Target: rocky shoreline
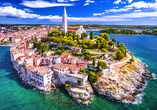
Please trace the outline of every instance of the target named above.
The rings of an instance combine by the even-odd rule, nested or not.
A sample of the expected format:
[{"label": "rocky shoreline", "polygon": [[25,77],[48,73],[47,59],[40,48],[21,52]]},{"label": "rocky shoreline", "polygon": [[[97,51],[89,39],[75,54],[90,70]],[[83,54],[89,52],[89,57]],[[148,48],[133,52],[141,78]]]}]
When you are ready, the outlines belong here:
[{"label": "rocky shoreline", "polygon": [[86,86],[73,86],[66,88],[65,86],[65,88],[68,92],[70,96],[72,96],[75,101],[76,99],[76,101],[81,103],[82,104],[91,104],[92,103],[93,91],[93,90],[89,82],[88,83],[87,81]]},{"label": "rocky shoreline", "polygon": [[143,91],[146,85],[145,77],[149,79],[154,80],[155,78],[152,73],[148,72],[146,68],[146,64],[145,64],[141,61],[138,59],[135,60],[138,62],[135,66],[135,71],[129,71],[130,77],[127,77],[122,80],[124,81],[119,82],[116,80],[111,80],[107,82],[103,81],[100,82],[98,81],[92,85],[96,92],[98,92],[99,95],[102,95],[109,98],[110,99],[115,100],[121,102],[130,103],[135,104],[140,103],[141,98],[143,95],[142,91]]},{"label": "rocky shoreline", "polygon": [[[93,90],[89,82],[85,82],[87,83],[83,86],[75,85],[73,85],[68,88],[65,87],[66,90],[68,91],[69,95],[73,97],[73,99],[82,104],[90,104],[92,103],[93,91]],[[21,73],[20,69],[15,68],[13,64],[13,68],[17,71],[18,78],[19,77],[22,82],[31,86],[33,90],[38,90],[43,93],[48,93],[53,91],[51,90],[57,89],[55,88],[59,86],[59,87],[63,84],[57,83],[59,82],[53,83],[49,86],[45,88],[40,88],[35,85],[28,80],[29,79],[24,76],[22,76],[24,75],[19,73]]]},{"label": "rocky shoreline", "polygon": [[[135,102],[138,103],[139,103],[141,98],[139,99],[138,99],[135,97],[141,94],[142,96],[142,92],[146,85],[145,77],[151,80],[154,80],[155,78],[152,73],[148,72],[148,71],[146,68],[146,64],[145,64],[141,61],[138,59],[135,60],[139,63],[133,66],[138,67],[134,70],[136,71],[129,72],[129,73],[131,77],[127,77],[123,79],[125,81],[121,82],[116,81],[118,80],[113,80],[109,79],[111,84],[113,83],[114,87],[113,87],[105,82],[101,81],[101,82],[98,81],[92,85],[95,91],[99,94],[109,98],[109,99],[114,100],[121,102],[125,102],[134,104]],[[89,82],[83,86],[74,85],[67,88],[65,86],[65,88],[68,92],[69,95],[73,97],[73,99],[82,104],[92,104],[93,90]],[[13,64],[13,68],[17,71],[18,75],[22,82],[23,82],[34,87],[44,93],[50,92],[54,89],[57,87],[55,86],[59,83],[55,83],[50,86],[46,88],[39,88],[35,85],[34,85],[26,78],[20,74],[20,69],[15,68]]]}]

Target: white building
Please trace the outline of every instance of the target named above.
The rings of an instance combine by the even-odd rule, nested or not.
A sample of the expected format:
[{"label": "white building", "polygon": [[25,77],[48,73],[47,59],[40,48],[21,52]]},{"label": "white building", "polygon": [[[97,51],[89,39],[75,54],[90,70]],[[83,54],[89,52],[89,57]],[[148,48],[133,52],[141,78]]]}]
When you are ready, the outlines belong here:
[{"label": "white building", "polygon": [[53,71],[51,71],[51,68],[47,67],[38,67],[34,68],[34,69],[32,73],[32,77],[31,78],[38,83],[39,86],[43,86],[43,87],[51,84],[51,79],[53,75]]},{"label": "white building", "polygon": [[13,37],[12,40],[13,43],[17,43],[22,40],[21,39],[20,37]]},{"label": "white building", "polygon": [[67,17],[66,8],[64,6],[64,9],[62,19],[62,31],[66,33],[67,33]]},{"label": "white building", "polygon": [[76,35],[80,35],[80,37],[82,33],[86,33],[86,31],[83,27],[82,24],[76,32]]},{"label": "white building", "polygon": [[69,81],[73,83],[77,84],[78,78],[81,78],[82,79],[81,86],[82,86],[86,83],[88,79],[88,75],[83,73],[80,73],[79,70],[79,66],[78,66],[75,64],[70,64],[72,65],[59,63],[52,66],[54,72],[54,76],[55,78],[59,78],[60,82],[63,84],[65,84],[66,81]]}]

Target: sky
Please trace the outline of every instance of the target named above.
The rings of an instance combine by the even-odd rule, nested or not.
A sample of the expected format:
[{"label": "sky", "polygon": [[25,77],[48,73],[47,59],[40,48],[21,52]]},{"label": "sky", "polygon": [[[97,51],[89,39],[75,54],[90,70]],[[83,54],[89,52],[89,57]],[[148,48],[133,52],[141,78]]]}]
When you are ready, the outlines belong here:
[{"label": "sky", "polygon": [[0,24],[61,24],[62,22],[62,17],[64,6],[66,7],[68,19],[68,24],[94,24],[115,25],[157,25],[157,0],[0,0]]}]

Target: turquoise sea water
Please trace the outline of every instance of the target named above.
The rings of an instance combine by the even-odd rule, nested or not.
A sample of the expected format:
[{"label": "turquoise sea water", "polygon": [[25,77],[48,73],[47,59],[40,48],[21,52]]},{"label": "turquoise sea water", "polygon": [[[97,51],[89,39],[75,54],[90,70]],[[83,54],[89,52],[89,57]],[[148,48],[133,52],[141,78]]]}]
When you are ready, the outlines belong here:
[{"label": "turquoise sea water", "polygon": [[[152,81],[148,80],[147,81],[147,86],[144,91],[143,90],[144,95],[142,99],[142,103],[136,105],[119,103],[119,102],[109,100],[106,98],[97,94],[98,93],[94,93],[93,103],[90,105],[82,105],[73,100],[68,94],[66,90],[63,89],[65,88],[59,88],[53,91],[52,93],[48,94],[44,94],[37,91],[32,90],[30,87],[22,83],[19,79],[15,70],[14,70],[10,61],[10,58],[9,47],[0,47],[0,110],[27,110],[25,109],[33,110],[77,110],[79,109],[84,110],[88,109],[93,110],[126,110],[157,110],[157,80]],[[124,42],[127,48],[134,53],[135,56],[140,59],[148,65],[148,67],[149,71],[154,73],[157,74],[157,36],[134,35],[110,35],[110,39],[115,38],[120,42]],[[95,35],[100,33],[94,32],[94,33]]]}]

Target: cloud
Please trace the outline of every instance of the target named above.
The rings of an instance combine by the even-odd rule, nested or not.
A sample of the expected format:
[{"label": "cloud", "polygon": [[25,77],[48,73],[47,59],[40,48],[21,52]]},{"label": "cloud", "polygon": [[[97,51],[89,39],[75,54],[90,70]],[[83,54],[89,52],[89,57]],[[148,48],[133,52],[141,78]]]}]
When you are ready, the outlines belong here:
[{"label": "cloud", "polygon": [[64,2],[64,0],[56,0],[59,2]]},{"label": "cloud", "polygon": [[[132,19],[123,19],[119,18],[121,19],[117,18],[119,19],[116,18],[110,19],[103,17],[68,17],[68,21],[71,22],[99,22],[112,21],[129,21]],[[52,21],[58,22],[56,21],[61,22],[62,19],[60,17],[60,20],[58,16],[56,20],[53,16],[52,19],[49,20]]]},{"label": "cloud", "polygon": [[13,4],[6,2],[2,4],[4,5],[2,6],[11,6]]},{"label": "cloud", "polygon": [[118,0],[113,3],[114,4],[118,4],[122,1],[120,0]]},{"label": "cloud", "polygon": [[143,10],[134,10],[134,12],[141,12]]},{"label": "cloud", "polygon": [[91,3],[95,3],[95,1],[93,0],[86,0],[84,6],[86,6],[90,4]]},{"label": "cloud", "polygon": [[134,0],[127,0],[128,2],[129,3],[130,3]]},{"label": "cloud", "polygon": [[[59,2],[69,2],[66,0],[56,0]],[[68,0],[72,2],[78,1],[80,0]]]},{"label": "cloud", "polygon": [[93,13],[94,16],[102,15],[106,13]]},{"label": "cloud", "polygon": [[90,5],[89,4],[89,3],[85,3],[84,6]]},{"label": "cloud", "polygon": [[25,11],[20,9],[14,8],[11,6],[6,6],[4,7],[0,7],[0,16],[7,17],[11,17],[24,18],[38,18],[40,15],[28,13]]},{"label": "cloud", "polygon": [[78,0],[68,0],[74,2],[76,1],[80,1]]},{"label": "cloud", "polygon": [[124,7],[129,8],[133,8],[133,7],[138,9],[141,8],[157,8],[157,2],[153,3],[147,3],[143,1],[138,1],[140,2],[135,2],[130,5]]},{"label": "cloud", "polygon": [[108,12],[119,12],[128,11],[133,8],[121,8],[119,9],[110,9],[105,11]]},{"label": "cloud", "polygon": [[[68,3],[70,4],[66,3],[60,3],[52,2],[41,0],[38,0],[34,1],[22,1],[24,2],[19,4],[23,5],[27,7],[34,8],[45,8],[50,7],[63,6],[74,6],[74,4]],[[62,0],[60,0],[60,1],[61,1]]]},{"label": "cloud", "polygon": [[104,17],[111,18],[124,19],[136,18],[140,18],[151,17],[157,17],[157,11],[153,11],[155,12],[134,12],[127,14],[120,14],[116,16],[106,16]]},{"label": "cloud", "polygon": [[153,19],[157,19],[155,18],[150,18]]},{"label": "cloud", "polygon": [[28,12],[32,12],[34,11],[28,8],[24,8],[24,11]]},{"label": "cloud", "polygon": [[[0,7],[0,16],[5,17],[10,17],[25,18],[35,18],[40,20],[44,19],[48,19],[52,21],[59,22],[61,22],[62,18],[61,16],[57,15],[51,16],[53,15],[43,16],[36,14],[32,14],[27,11],[30,9],[25,9],[23,10],[15,8],[11,6],[6,6],[4,7]],[[68,21],[73,22],[88,22],[86,21],[94,22],[109,21],[128,21],[132,19],[115,18],[111,18],[113,19],[109,18],[109,19],[105,17],[68,17]]]}]

